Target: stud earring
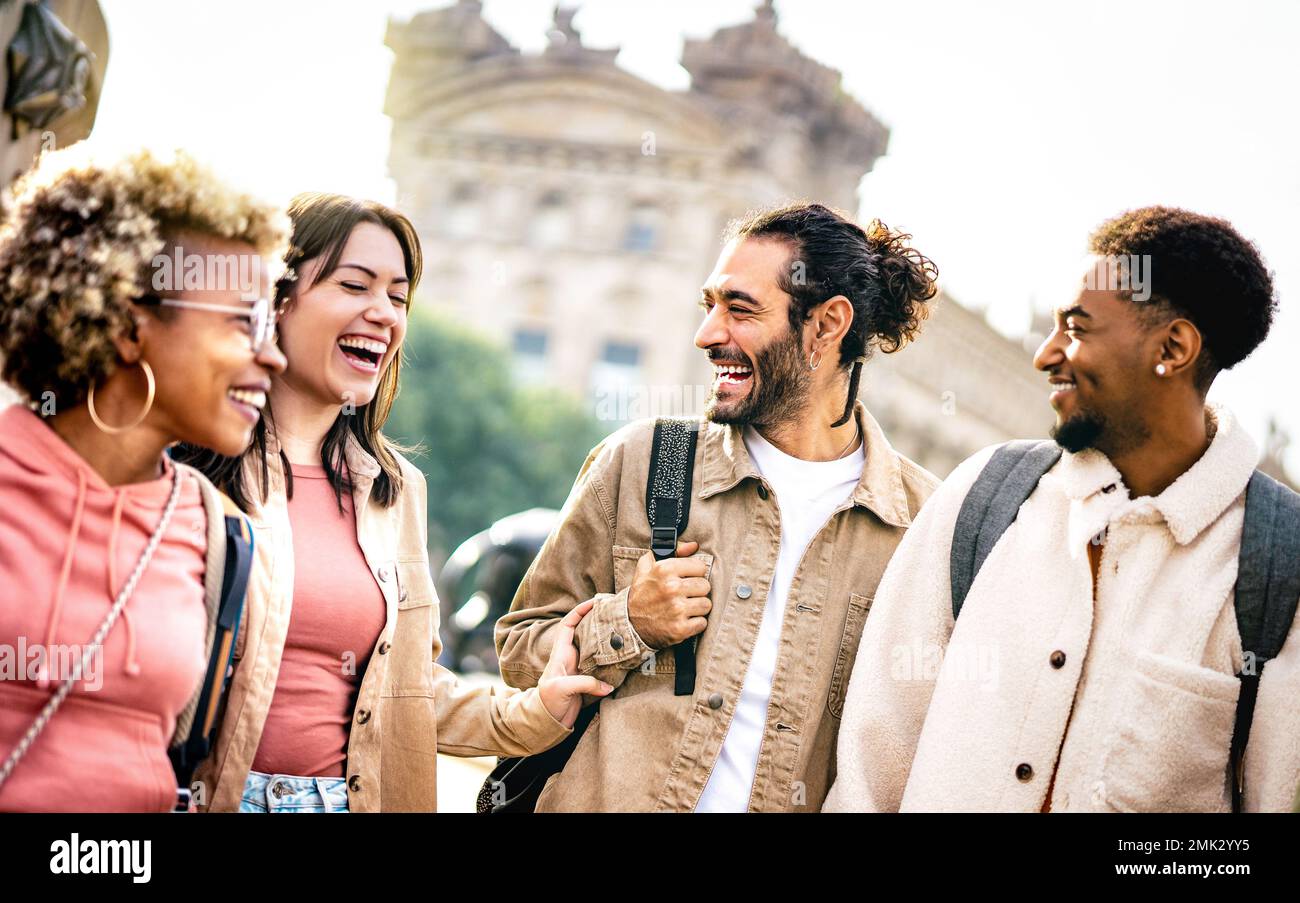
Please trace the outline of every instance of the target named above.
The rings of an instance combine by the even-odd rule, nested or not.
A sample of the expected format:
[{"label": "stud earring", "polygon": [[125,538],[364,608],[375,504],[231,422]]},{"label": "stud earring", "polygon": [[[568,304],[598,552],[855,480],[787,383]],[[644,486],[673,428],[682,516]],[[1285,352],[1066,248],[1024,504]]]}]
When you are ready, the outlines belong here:
[{"label": "stud earring", "polygon": [[1157,375],[1161,376],[1165,376],[1167,372],[1167,368],[1162,362],[1156,366],[1155,371]]}]

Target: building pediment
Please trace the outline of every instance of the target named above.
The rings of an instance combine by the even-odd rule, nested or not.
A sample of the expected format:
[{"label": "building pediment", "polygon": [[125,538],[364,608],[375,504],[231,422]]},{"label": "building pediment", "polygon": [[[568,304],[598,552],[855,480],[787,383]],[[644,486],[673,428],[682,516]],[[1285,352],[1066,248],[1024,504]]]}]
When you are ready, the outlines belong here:
[{"label": "building pediment", "polygon": [[537,57],[517,57],[485,60],[453,76],[433,83],[409,86],[403,97],[390,97],[389,114],[417,133],[451,132],[535,141],[642,147],[650,135],[654,153],[717,153],[727,138],[720,122],[687,96],[665,91],[611,65],[594,65]]}]

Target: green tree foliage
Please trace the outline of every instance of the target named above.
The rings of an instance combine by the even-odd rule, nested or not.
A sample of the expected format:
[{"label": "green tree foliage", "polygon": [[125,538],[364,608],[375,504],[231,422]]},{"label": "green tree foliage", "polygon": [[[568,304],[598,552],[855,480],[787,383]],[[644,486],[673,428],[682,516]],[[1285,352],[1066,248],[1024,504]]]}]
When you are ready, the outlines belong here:
[{"label": "green tree foliage", "polygon": [[392,438],[421,448],[409,457],[427,477],[430,546],[436,560],[450,553],[460,542],[502,517],[531,507],[561,507],[587,454],[613,427],[598,423],[573,396],[554,390],[516,386],[506,351],[485,338],[417,305],[411,315],[399,395],[384,432]]}]

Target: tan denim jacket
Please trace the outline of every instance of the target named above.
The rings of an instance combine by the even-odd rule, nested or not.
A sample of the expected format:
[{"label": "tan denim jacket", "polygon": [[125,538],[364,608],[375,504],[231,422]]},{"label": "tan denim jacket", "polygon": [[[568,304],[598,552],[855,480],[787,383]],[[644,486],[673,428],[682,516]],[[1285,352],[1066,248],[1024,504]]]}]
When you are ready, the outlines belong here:
[{"label": "tan denim jacket", "polygon": [[[434,662],[442,650],[437,630],[439,611],[426,550],[426,485],[421,471],[399,456],[405,487],[394,505],[386,509],[369,498],[378,463],[351,436],[344,454],[351,474],[359,544],[383,594],[387,608],[386,621],[363,676],[352,717],[346,764],[349,811],[436,811],[436,753],[459,755],[522,755],[548,748],[571,733],[548,713],[536,691],[499,693],[488,687],[472,689],[459,684],[454,674]],[[255,538],[255,562],[235,654],[235,668],[214,750],[196,773],[204,808],[214,811],[237,811],[271,703],[290,619],[294,581],[293,545],[278,442],[268,435],[269,492],[267,501],[250,512]],[[250,486],[259,486],[251,459],[245,469]]]},{"label": "tan denim jacket", "polygon": [[[712,611],[698,645],[695,695],[675,697],[673,653],[653,654],[628,621],[627,596],[636,563],[650,545],[644,500],[654,422],[644,420],[621,429],[589,454],[557,526],[495,631],[503,677],[514,687],[534,686],[547,660],[553,631],[563,614],[589,598],[597,603],[576,630],[580,670],[614,685],[563,772],[549,780],[538,803],[538,811],[691,811],[695,807],[725,738],[756,640],[780,546],[779,506],[772,490],[753,465],[737,427],[705,423],[697,445],[690,521],[681,539],[700,543],[698,555],[710,564]],[[859,484],[812,540],[793,579],[784,614],[777,666],[749,809],[753,811],[818,811],[835,775],[836,740],[847,686],[863,625],[884,568],[927,495],[939,484],[935,477],[894,451],[873,419],[859,403],[855,410],[865,441],[866,463]]]}]

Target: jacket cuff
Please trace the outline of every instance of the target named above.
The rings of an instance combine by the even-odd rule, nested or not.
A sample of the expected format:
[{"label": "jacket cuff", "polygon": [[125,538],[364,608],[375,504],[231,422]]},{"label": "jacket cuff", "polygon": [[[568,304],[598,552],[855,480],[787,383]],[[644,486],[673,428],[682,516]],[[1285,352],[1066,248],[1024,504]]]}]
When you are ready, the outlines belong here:
[{"label": "jacket cuff", "polygon": [[534,754],[547,750],[563,741],[573,731],[554,718],[542,701],[539,690],[535,687],[521,692],[521,708],[526,726],[526,735],[521,738]]},{"label": "jacket cuff", "polygon": [[617,594],[599,594],[592,609],[579,624],[575,632],[579,651],[578,672],[588,675],[600,667],[615,666],[630,670],[640,666],[643,660],[653,652],[643,641],[630,622],[627,605],[629,589],[625,588]]}]

